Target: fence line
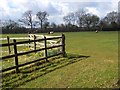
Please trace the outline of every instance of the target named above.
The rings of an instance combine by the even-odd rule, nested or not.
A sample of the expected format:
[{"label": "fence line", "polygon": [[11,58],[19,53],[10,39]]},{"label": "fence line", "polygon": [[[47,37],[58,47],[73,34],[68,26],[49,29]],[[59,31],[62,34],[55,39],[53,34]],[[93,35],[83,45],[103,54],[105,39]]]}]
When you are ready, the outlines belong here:
[{"label": "fence line", "polygon": [[[33,63],[38,61],[46,59],[44,60],[47,62],[48,62],[48,58],[56,56],[62,54],[64,58],[65,54],[65,36],[63,33],[62,36],[56,37],[46,38],[46,37],[45,35],[43,39],[36,39],[35,35],[34,38],[34,40],[30,40],[24,41],[16,42],[16,39],[13,39],[13,43],[1,44],[0,43],[0,47],[8,47],[9,49],[9,46],[13,45],[14,46],[13,50],[14,48],[14,53],[15,54],[11,55],[0,57],[0,60],[2,60],[14,57],[15,62],[15,66],[7,68],[3,70],[0,71],[3,72],[13,69],[16,69],[16,73],[21,72],[19,71],[19,67],[20,67]],[[24,55],[31,53],[35,53],[39,51],[41,51],[44,50],[45,52],[45,53],[44,57],[33,61],[22,64],[19,64],[19,62],[18,57]],[[34,44],[34,50],[23,52],[18,53],[17,48],[18,45],[21,44],[27,43],[31,43],[32,41]],[[50,40],[54,39],[58,39],[61,38],[62,39],[62,43],[60,45],[56,45],[49,47],[51,46],[47,47],[47,41]],[[62,47],[62,51],[54,55],[48,56],[47,54],[48,50],[47,52],[48,49],[57,48],[58,47]],[[36,42],[39,41],[44,41],[44,48],[41,48],[37,49],[36,46]]]},{"label": "fence line", "polygon": [[[10,40],[13,40],[16,39],[16,40],[23,40],[24,38],[25,40],[27,39],[27,41],[23,41],[26,42],[26,43],[29,42],[28,44],[22,44],[22,43],[20,44],[20,42],[16,42],[19,43],[20,45],[17,45],[17,46],[28,46],[30,49],[36,49],[34,47],[36,45],[36,47],[44,47],[44,43],[39,43],[40,42],[40,39],[42,41],[44,39],[44,35],[38,35],[38,34],[28,34],[29,37],[11,38],[8,35],[7,38],[0,38],[0,40],[7,40],[7,43],[10,45],[7,45],[7,44],[2,44],[2,46],[8,46],[8,53],[11,54],[11,50],[10,47],[11,45],[13,45],[13,43],[10,43]],[[49,40],[47,40],[48,43],[47,43],[47,45],[52,46],[53,45],[54,46],[54,45],[60,45],[56,43],[60,42],[60,40],[56,41],[51,39],[57,39],[60,38],[61,36],[48,36],[48,35],[45,35],[46,39],[49,39]],[[33,44],[31,43],[32,41],[30,41],[30,40],[36,40],[37,39],[38,41],[35,41]],[[29,41],[28,41],[29,40]],[[10,43],[10,44],[9,43]],[[49,43],[49,44],[48,44]],[[32,47],[33,47],[33,48]]]},{"label": "fence line", "polygon": [[[25,39],[29,39],[29,37],[22,37],[18,38],[10,38],[10,40],[17,39],[19,40],[22,39],[20,40]],[[2,40],[7,40],[7,38],[0,38],[0,42]],[[7,37],[8,37],[8,36],[7,35]]]}]

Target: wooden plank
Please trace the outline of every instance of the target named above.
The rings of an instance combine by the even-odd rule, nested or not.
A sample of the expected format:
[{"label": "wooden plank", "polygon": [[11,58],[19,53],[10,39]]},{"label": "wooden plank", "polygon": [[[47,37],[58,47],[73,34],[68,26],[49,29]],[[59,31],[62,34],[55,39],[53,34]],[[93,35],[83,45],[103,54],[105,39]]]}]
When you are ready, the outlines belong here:
[{"label": "wooden plank", "polygon": [[47,55],[47,43],[45,35],[44,37],[45,43],[44,41],[45,47],[45,54],[46,62],[48,62]]},{"label": "wooden plank", "polygon": [[44,35],[46,38],[50,38],[59,37],[61,36],[51,36],[45,35],[32,34],[27,34],[31,37],[33,37],[35,35],[37,39],[38,38],[44,38]]},{"label": "wooden plank", "polygon": [[[35,62],[39,62],[38,61],[46,59],[45,57],[38,59],[33,61],[22,64],[18,65],[18,67],[21,67],[26,65],[31,64]],[[17,67],[15,66],[8,68],[1,71],[3,72],[14,69]],[[49,56],[46,58],[49,58],[60,55],[61,54],[63,53],[57,53],[59,54]]]},{"label": "wooden plank", "polygon": [[37,62],[41,60],[44,60],[46,58],[44,57],[36,60],[35,60],[22,64],[21,64],[17,67],[20,67],[31,64]]},{"label": "wooden plank", "polygon": [[[34,50],[36,50],[36,40],[35,42],[36,36],[34,34]],[[35,51],[35,53],[36,53],[36,52]]]},{"label": "wooden plank", "polygon": [[[47,57],[44,57],[33,61],[22,64],[19,64],[18,67],[20,67],[34,63],[39,61],[42,60],[47,59],[45,58]],[[12,66],[14,67],[11,67],[4,69],[1,71],[0,72],[0,73],[3,72],[11,70],[16,68],[16,66]],[[50,58],[56,56],[63,54],[61,53],[57,53],[59,54],[48,56],[47,58]]]},{"label": "wooden plank", "polygon": [[[33,61],[22,64],[18,65],[18,67],[24,66],[30,64],[37,62],[41,60],[47,59],[45,58],[47,57],[44,57]],[[61,54],[63,53],[57,53],[59,54],[48,56],[47,58],[49,58],[60,55]]]},{"label": "wooden plank", "polygon": [[19,44],[21,45],[16,45],[19,46],[29,46],[29,44]]},{"label": "wooden plank", "polygon": [[58,37],[46,38],[46,40],[50,40],[57,39],[63,38],[60,36]]},{"label": "wooden plank", "polygon": [[[45,39],[35,39],[37,40],[32,40],[28,41],[30,40],[24,41],[16,42],[16,44],[21,44],[33,42],[42,41]],[[2,47],[14,45],[14,43],[11,43],[7,44],[0,44],[0,47]],[[57,37],[53,38],[46,38],[46,40],[49,40],[63,38],[61,37]]]},{"label": "wooden plank", "polygon": [[[4,45],[8,45],[6,46],[13,45],[14,45],[14,55],[5,56],[0,58],[2,61],[2,59],[6,59],[11,57],[15,57],[15,63],[16,67],[15,65],[14,68],[16,68],[16,72],[19,72],[19,67],[23,67],[22,66],[30,64],[44,59],[48,62],[48,58],[61,54],[63,54],[64,57],[65,53],[65,37],[63,34],[62,37],[57,37],[53,38],[52,36],[52,38],[48,38],[44,37],[43,39],[39,39],[37,40],[35,37],[34,40],[23,41],[21,42],[16,42],[16,40],[12,40],[15,41],[13,43],[5,44],[0,44],[1,46]],[[44,50],[45,50],[45,57],[39,59],[29,62],[19,65],[18,64],[18,56],[19,56],[31,53],[40,51]],[[35,46],[34,49],[35,50],[30,51],[17,53],[17,45],[25,43],[29,43],[30,42],[36,43],[33,45]],[[58,48],[56,47],[61,47],[62,46],[62,50],[63,51],[59,53],[51,56],[47,56],[47,49]],[[47,45],[47,40],[58,39],[59,39],[62,38],[62,44],[63,45],[59,44],[55,45],[57,44],[52,44],[56,46],[51,46],[47,47],[48,43]],[[35,45],[38,41],[44,41],[42,40],[46,40],[44,42],[44,48],[41,48],[36,50],[36,46],[38,45]],[[9,69],[4,69],[7,70],[11,69],[12,68],[13,70],[13,67],[10,67]],[[3,69],[2,71],[4,71]]]},{"label": "wooden plank", "polygon": [[66,53],[65,52],[65,36],[66,35],[62,34],[62,50],[63,56],[64,58]]},{"label": "wooden plank", "polygon": [[14,66],[1,70],[0,71],[1,72],[3,72],[11,70],[16,68],[16,66]]},{"label": "wooden plank", "polygon": [[[7,40],[8,44],[10,43],[9,40],[10,40],[9,36],[7,36]],[[8,50],[9,54],[11,53],[10,46],[8,46]]]},{"label": "wooden plank", "polygon": [[7,38],[0,38],[0,41],[5,40],[7,40]]},{"label": "wooden plank", "polygon": [[28,48],[30,48],[30,35],[29,37],[29,41]]},{"label": "wooden plank", "polygon": [[20,72],[19,71],[18,64],[18,58],[17,51],[16,40],[15,39],[13,40],[14,44],[14,48],[15,60],[16,69],[16,73]]},{"label": "wooden plank", "polygon": [[46,38],[51,38],[60,37],[62,36],[50,36],[46,35]]},{"label": "wooden plank", "polygon": [[[24,41],[16,42],[16,44],[22,44],[32,42],[43,41],[45,39],[38,39],[36,40],[32,40],[28,41],[30,40]],[[0,44],[0,47],[2,47],[14,45],[14,43],[11,43],[7,44]]]},{"label": "wooden plank", "polygon": [[16,54],[19,56],[24,55],[31,53],[32,53],[40,51],[45,50],[45,48],[42,48],[40,49],[35,50],[24,52]]},{"label": "wooden plank", "polygon": [[[10,40],[16,39],[17,40],[29,39],[33,39],[35,38],[27,37],[20,37],[18,38],[10,38]],[[48,38],[52,38],[56,39],[62,37],[60,36],[48,36],[46,35],[47,40]],[[36,38],[39,39],[43,39],[44,37],[44,35],[42,35],[42,38],[38,38],[39,35],[38,34]],[[0,38],[0,40],[7,40],[7,38]],[[36,35],[35,34],[35,36],[36,36]]]},{"label": "wooden plank", "polygon": [[9,58],[15,57],[15,55],[10,55],[6,56],[0,57],[0,61],[1,60]]},{"label": "wooden plank", "polygon": [[55,46],[47,47],[47,49],[58,48],[56,47],[64,46],[62,45],[57,45]]},{"label": "wooden plank", "polygon": [[6,43],[4,44],[0,44],[0,47],[2,47],[14,45],[14,43],[8,43],[10,44]]},{"label": "wooden plank", "polygon": [[[25,55],[31,53],[41,51],[46,49],[44,48],[40,48],[40,49],[29,51],[25,52],[17,53],[18,56]],[[1,60],[9,58],[15,57],[15,55],[7,55],[9,56],[0,57],[0,61]],[[55,45],[57,46],[47,47],[47,49],[50,49],[60,47],[64,45]]]},{"label": "wooden plank", "polygon": [[[28,39],[30,38],[28,37],[21,37],[17,38],[10,38],[10,40],[16,39],[17,40]],[[5,40],[7,40],[7,38],[0,38],[0,41]]]}]

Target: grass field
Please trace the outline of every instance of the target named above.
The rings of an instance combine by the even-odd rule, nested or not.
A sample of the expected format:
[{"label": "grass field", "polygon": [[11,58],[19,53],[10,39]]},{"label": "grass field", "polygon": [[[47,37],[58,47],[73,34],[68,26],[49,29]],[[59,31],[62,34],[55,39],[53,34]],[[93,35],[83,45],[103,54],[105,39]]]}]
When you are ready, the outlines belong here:
[{"label": "grass field", "polygon": [[[41,65],[41,63],[36,63],[33,65],[28,67],[22,68],[21,67],[21,71],[19,74],[15,74],[11,73],[9,74],[3,75],[3,87],[9,87],[16,88],[14,87],[23,88],[109,88],[120,87],[116,84],[118,80],[118,32],[101,32],[97,33],[93,32],[66,32],[68,33],[64,33],[66,37],[66,48],[67,56],[64,58],[60,56],[59,57],[51,58],[49,63],[45,63]],[[28,36],[25,34],[20,34],[16,35],[14,34],[9,35],[12,37],[24,36]],[[61,33],[57,33],[54,35],[58,35]],[[2,37],[6,37],[6,35],[2,35]]]}]

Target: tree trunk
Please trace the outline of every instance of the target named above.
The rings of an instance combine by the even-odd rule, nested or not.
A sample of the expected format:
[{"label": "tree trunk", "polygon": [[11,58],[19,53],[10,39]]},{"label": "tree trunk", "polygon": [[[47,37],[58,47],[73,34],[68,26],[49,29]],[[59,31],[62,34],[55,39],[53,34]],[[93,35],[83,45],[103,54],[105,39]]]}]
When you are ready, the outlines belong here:
[{"label": "tree trunk", "polygon": [[32,23],[31,25],[31,31],[33,28]]},{"label": "tree trunk", "polygon": [[41,30],[43,28],[42,25],[43,21],[41,19]]}]

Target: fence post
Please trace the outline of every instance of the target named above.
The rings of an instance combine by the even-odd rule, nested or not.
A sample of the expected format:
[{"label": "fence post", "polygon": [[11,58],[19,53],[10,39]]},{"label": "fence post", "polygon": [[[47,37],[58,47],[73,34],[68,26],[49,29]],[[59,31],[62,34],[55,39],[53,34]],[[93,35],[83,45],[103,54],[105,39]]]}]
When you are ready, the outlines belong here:
[{"label": "fence post", "polygon": [[[34,46],[34,50],[36,50],[36,42],[34,41]],[[34,40],[36,39],[36,36],[34,34]],[[35,53],[36,53],[36,52],[35,51]]]},{"label": "fence post", "polygon": [[65,36],[66,35],[62,34],[62,53],[64,58],[66,53],[65,50]]},{"label": "fence post", "polygon": [[20,72],[19,71],[18,65],[18,61],[17,50],[16,41],[17,40],[13,39],[14,44],[14,48],[15,60],[16,69],[16,73]]},{"label": "fence post", "polygon": [[[10,39],[8,35],[7,37],[8,45],[10,43]],[[9,54],[11,53],[10,46],[8,46],[8,50]]]},{"label": "fence post", "polygon": [[29,43],[28,48],[30,48],[30,35],[28,41],[29,39]]},{"label": "fence post", "polygon": [[47,41],[45,36],[44,35],[45,45],[45,54],[46,62],[49,62],[47,58]]}]

